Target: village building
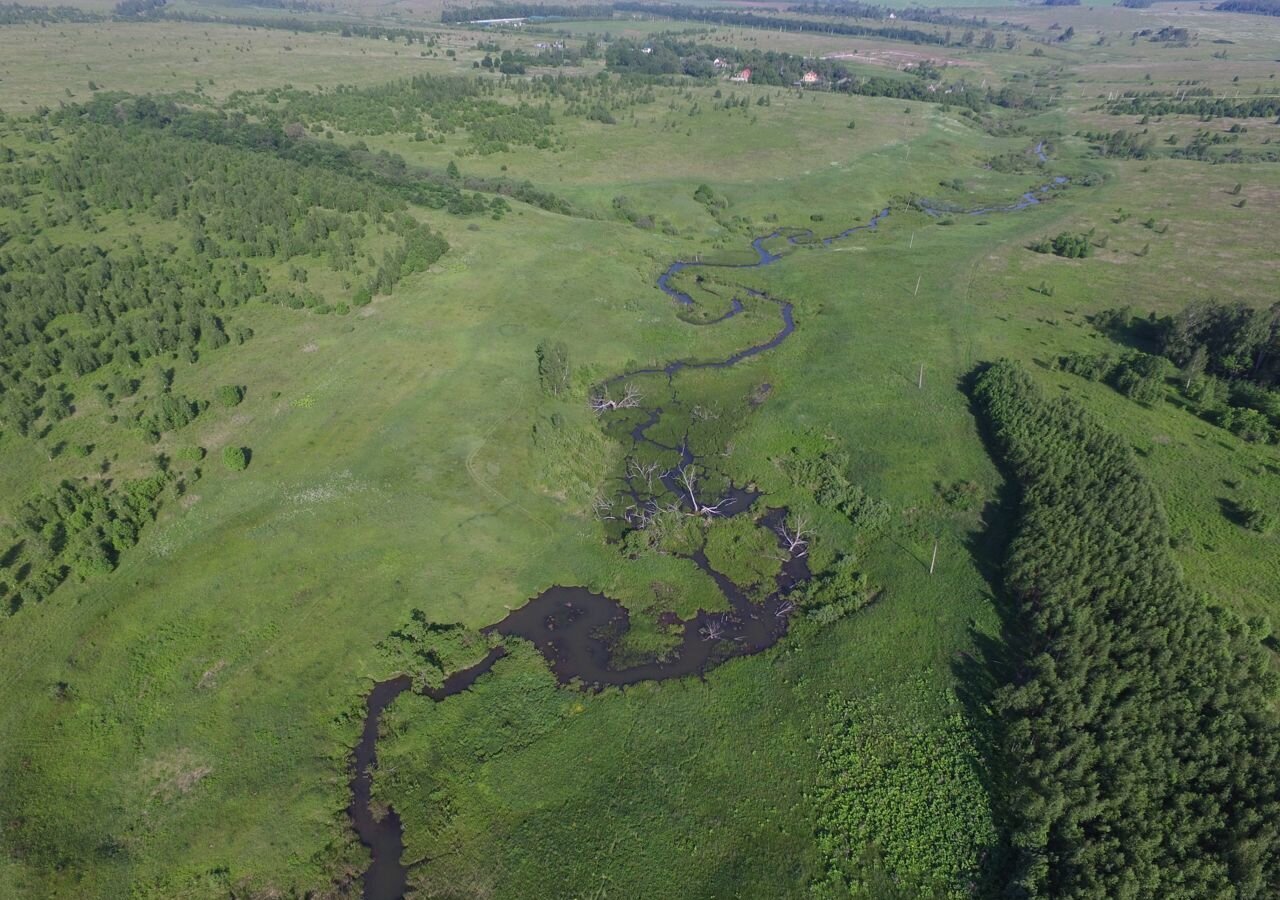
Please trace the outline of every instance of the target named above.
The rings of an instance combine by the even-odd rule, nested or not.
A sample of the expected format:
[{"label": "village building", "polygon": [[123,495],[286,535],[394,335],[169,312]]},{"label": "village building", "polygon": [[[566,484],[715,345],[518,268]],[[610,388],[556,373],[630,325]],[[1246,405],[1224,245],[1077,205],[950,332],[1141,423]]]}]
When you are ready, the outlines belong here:
[{"label": "village building", "polygon": [[735,75],[730,78],[730,81],[744,83],[750,81],[752,70],[749,68],[744,68]]}]

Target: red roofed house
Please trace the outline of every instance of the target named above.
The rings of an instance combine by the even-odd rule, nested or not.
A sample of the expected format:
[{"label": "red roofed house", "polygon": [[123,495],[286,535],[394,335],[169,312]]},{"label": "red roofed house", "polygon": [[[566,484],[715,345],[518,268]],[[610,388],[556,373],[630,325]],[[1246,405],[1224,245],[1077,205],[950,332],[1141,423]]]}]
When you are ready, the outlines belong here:
[{"label": "red roofed house", "polygon": [[737,74],[731,77],[730,80],[734,82],[749,82],[751,77],[751,68],[744,68]]}]

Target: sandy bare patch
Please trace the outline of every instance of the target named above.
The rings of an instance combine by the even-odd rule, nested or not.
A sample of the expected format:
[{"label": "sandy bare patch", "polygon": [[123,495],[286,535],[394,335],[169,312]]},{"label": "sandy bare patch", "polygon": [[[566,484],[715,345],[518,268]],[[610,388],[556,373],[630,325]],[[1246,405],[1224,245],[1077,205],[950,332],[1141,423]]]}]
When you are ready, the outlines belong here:
[{"label": "sandy bare patch", "polygon": [[857,52],[841,52],[824,54],[821,59],[832,60],[842,59],[901,69],[917,65],[925,60],[939,65],[951,67],[973,67],[975,63],[960,59],[942,56],[924,51],[867,49],[861,49]]},{"label": "sandy bare patch", "polygon": [[226,667],[227,663],[226,659],[221,659],[203,673],[196,685],[198,689],[209,689],[216,686],[217,678],[218,674]]},{"label": "sandy bare patch", "polygon": [[181,748],[153,761],[144,772],[144,779],[150,786],[148,797],[166,802],[170,802],[190,792],[213,771],[211,767],[200,762],[193,751],[187,748]]},{"label": "sandy bare patch", "polygon": [[246,413],[237,413],[225,423],[205,434],[201,443],[207,447],[219,447],[225,444],[236,430],[248,424],[253,420],[253,415]]},{"label": "sandy bare patch", "polygon": [[301,352],[306,353],[311,353],[315,352],[320,348],[316,342],[309,342],[301,348]]}]

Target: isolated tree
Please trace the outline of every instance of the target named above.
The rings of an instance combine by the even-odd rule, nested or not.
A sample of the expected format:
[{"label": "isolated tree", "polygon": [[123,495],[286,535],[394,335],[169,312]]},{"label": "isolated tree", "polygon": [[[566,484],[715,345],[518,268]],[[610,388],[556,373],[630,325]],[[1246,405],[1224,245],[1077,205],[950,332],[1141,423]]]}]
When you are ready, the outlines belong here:
[{"label": "isolated tree", "polygon": [[1264,502],[1255,497],[1248,497],[1237,504],[1242,524],[1247,528],[1260,534],[1270,534],[1275,528],[1276,518]]},{"label": "isolated tree", "polygon": [[803,515],[793,515],[779,525],[777,531],[785,544],[787,552],[793,557],[803,557],[807,555],[809,539],[813,534],[809,529],[808,518]]},{"label": "isolated tree", "polygon": [[227,468],[233,471],[237,472],[245,470],[248,464],[248,458],[246,449],[238,446],[229,446],[224,448],[223,453],[223,461]]},{"label": "isolated tree", "polygon": [[236,406],[240,403],[243,398],[243,389],[236,385],[222,385],[217,390],[215,396],[216,400],[221,406],[229,408]]},{"label": "isolated tree", "polygon": [[537,345],[536,354],[539,379],[543,391],[552,396],[560,396],[568,391],[571,373],[567,348],[563,342],[545,339]]}]

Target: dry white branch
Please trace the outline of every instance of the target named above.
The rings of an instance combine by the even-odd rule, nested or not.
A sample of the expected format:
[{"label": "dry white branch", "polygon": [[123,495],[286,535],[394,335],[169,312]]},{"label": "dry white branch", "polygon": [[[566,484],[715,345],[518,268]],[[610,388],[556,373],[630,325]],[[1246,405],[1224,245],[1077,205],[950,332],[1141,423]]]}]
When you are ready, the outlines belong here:
[{"label": "dry white branch", "polygon": [[598,416],[605,412],[614,410],[638,407],[644,397],[633,384],[628,383],[624,388],[623,395],[620,399],[611,399],[607,386],[599,392],[594,394],[589,398],[589,406]]},{"label": "dry white branch", "polygon": [[631,457],[628,461],[628,476],[634,480],[643,480],[648,490],[652,492],[654,479],[657,475],[660,467],[658,462],[643,463]]},{"label": "dry white branch", "polygon": [[787,552],[794,557],[802,557],[807,555],[808,545],[808,539],[812,533],[809,529],[807,517],[797,516],[792,519],[793,524],[790,531],[785,521],[778,528],[778,534],[787,545]]},{"label": "dry white branch", "polygon": [[592,504],[598,518],[602,520],[611,520],[617,517],[613,515],[614,501],[602,494],[597,494],[593,499]]},{"label": "dry white branch", "polygon": [[733,504],[733,498],[727,497],[709,505],[701,503],[697,496],[697,474],[696,467],[691,464],[678,469],[679,481],[688,496],[691,515],[698,515],[708,518],[724,515],[724,508]]}]

